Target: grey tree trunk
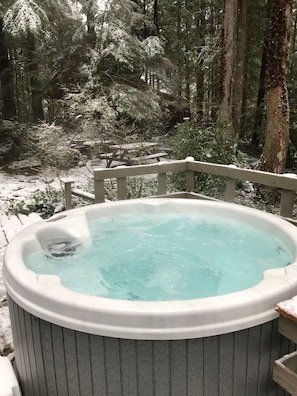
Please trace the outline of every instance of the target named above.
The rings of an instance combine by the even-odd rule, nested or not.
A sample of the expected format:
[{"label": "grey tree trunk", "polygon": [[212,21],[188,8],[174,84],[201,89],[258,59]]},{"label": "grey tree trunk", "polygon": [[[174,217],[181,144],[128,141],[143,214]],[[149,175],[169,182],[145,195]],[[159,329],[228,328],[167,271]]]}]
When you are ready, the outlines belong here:
[{"label": "grey tree trunk", "polygon": [[38,63],[36,59],[35,48],[35,38],[32,33],[28,33],[27,40],[27,58],[28,64],[30,85],[31,91],[31,99],[33,120],[34,121],[44,120],[44,113],[42,104],[41,83],[40,85]]},{"label": "grey tree trunk", "polygon": [[237,22],[238,0],[224,0],[224,14],[222,31],[221,58],[220,83],[220,104],[218,120],[220,122],[227,122],[229,125],[229,131],[230,135],[235,136],[235,132],[233,122],[234,100],[234,91],[235,69],[236,52],[237,32]]},{"label": "grey tree trunk", "polygon": [[243,97],[244,77],[246,57],[246,38],[247,16],[247,0],[239,0],[238,20],[237,41],[237,52],[235,68],[234,93],[233,120],[234,131],[236,136],[240,136],[243,102]]},{"label": "grey tree trunk", "polygon": [[265,86],[266,96],[267,118],[267,130],[265,143],[260,161],[260,169],[275,173],[282,173],[285,169],[289,140],[289,105],[286,74],[289,36],[292,11],[292,0],[273,0],[271,16],[269,28],[267,54]]},{"label": "grey tree trunk", "polygon": [[5,34],[3,30],[3,19],[4,18],[0,17],[0,79],[2,95],[3,111],[3,118],[10,120],[16,118],[16,109],[14,93],[13,81],[7,45],[6,46],[6,41]]}]

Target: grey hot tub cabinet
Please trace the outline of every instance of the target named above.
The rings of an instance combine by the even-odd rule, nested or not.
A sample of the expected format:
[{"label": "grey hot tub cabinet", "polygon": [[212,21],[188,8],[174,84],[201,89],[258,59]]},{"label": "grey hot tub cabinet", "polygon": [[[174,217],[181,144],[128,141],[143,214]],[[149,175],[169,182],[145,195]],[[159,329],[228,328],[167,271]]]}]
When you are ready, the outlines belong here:
[{"label": "grey hot tub cabinet", "polygon": [[296,345],[278,333],[277,319],[248,329],[227,334],[196,339],[165,341],[132,340],[106,337],[84,333],[64,328],[50,323],[30,314],[9,298],[9,303],[17,369],[23,396],[239,396],[243,395],[254,396],[282,396],[288,394],[272,380],[273,363],[277,358],[294,350]]}]

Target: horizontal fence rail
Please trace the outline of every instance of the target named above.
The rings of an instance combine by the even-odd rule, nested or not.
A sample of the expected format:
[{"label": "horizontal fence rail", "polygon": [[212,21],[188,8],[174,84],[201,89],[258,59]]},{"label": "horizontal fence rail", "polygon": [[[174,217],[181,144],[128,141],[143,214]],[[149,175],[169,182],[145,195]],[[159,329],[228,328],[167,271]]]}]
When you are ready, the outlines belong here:
[{"label": "horizontal fence rail", "polygon": [[[157,196],[163,196],[214,199],[209,197],[200,195],[195,193],[194,188],[195,173],[201,173],[225,178],[226,182],[225,195],[225,201],[234,203],[236,194],[236,186],[239,181],[246,181],[274,189],[281,189],[280,215],[293,223],[297,225],[297,221],[292,218],[294,209],[295,197],[297,189],[297,175],[291,173],[283,174],[277,174],[249,169],[239,168],[234,165],[224,165],[195,161],[191,156],[183,160],[171,161],[169,162],[163,161],[156,164],[129,166],[121,166],[114,168],[94,168],[94,195],[71,187],[73,182],[69,180],[65,181],[65,200],[66,210],[72,207],[71,195],[75,195],[95,203],[102,203],[106,201],[105,184],[105,180],[116,179],[117,183],[117,200],[127,199],[127,177],[138,177],[146,175],[156,175],[158,183]],[[168,194],[167,191],[167,173],[185,173],[186,191]]]}]

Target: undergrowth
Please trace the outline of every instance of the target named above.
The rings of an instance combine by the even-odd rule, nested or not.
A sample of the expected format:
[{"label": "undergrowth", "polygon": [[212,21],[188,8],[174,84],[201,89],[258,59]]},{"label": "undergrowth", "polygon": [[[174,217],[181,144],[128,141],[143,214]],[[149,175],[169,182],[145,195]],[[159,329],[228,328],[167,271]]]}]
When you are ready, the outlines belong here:
[{"label": "undergrowth", "polygon": [[[44,219],[48,218],[55,214],[65,210],[64,197],[64,193],[63,189],[57,189],[47,185],[45,189],[31,194],[28,198],[20,200],[18,199],[12,199],[9,203],[6,209],[6,213],[10,215],[15,215],[18,213],[28,214],[33,212],[37,213]],[[152,196],[153,195],[157,195],[157,181],[151,178],[135,177],[131,177],[127,179],[127,197],[128,199]],[[105,181],[105,191],[107,200],[114,201],[117,199],[116,188],[116,180],[111,179]],[[90,202],[78,197],[72,197],[73,208],[88,205]],[[75,186],[78,188],[87,192],[94,193],[93,182],[90,180],[83,185]]]}]

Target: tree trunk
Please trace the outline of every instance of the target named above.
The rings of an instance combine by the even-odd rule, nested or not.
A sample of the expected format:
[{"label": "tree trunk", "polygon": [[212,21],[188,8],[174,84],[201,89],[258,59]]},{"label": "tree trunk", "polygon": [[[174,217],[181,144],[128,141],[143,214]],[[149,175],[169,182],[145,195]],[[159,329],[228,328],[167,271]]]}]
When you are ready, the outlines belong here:
[{"label": "tree trunk", "polygon": [[240,136],[242,114],[243,104],[243,97],[244,77],[246,57],[246,37],[247,15],[247,0],[239,0],[238,22],[237,43],[237,52],[235,68],[234,93],[234,98],[233,121],[234,131],[236,136]]},{"label": "tree trunk", "polygon": [[4,18],[0,17],[0,80],[2,93],[3,109],[3,119],[8,119],[10,120],[16,118],[16,108],[14,95],[13,80],[11,70],[10,62],[8,53],[8,49],[6,44],[5,35],[3,31],[3,19]]},{"label": "tree trunk", "polygon": [[260,143],[262,124],[264,116],[265,94],[265,80],[266,58],[266,48],[264,44],[264,46],[262,56],[261,67],[258,92],[256,108],[254,121],[254,125],[251,142],[253,146],[258,147]]},{"label": "tree trunk", "polygon": [[[191,45],[188,40],[190,39],[188,37],[185,41],[184,61],[185,73],[185,95],[190,115],[191,113],[191,59]],[[192,18],[191,5],[189,0],[185,0],[185,12],[186,14],[185,19],[185,23],[186,37],[191,32],[192,26]]]},{"label": "tree trunk", "polygon": [[178,88],[178,97],[181,98],[182,96],[182,88],[183,70],[182,53],[182,49],[181,40],[182,42],[181,33],[182,29],[181,24],[182,24],[181,11],[181,2],[182,1],[178,0],[177,5],[177,47],[179,55],[177,61],[177,74],[178,82],[177,80]]},{"label": "tree trunk", "polygon": [[268,41],[266,71],[265,87],[266,93],[267,121],[267,130],[265,143],[260,161],[260,169],[263,170],[276,173],[282,173],[285,169],[289,140],[289,106],[286,75],[286,69],[291,15],[292,13],[292,0],[273,0],[269,30]]},{"label": "tree trunk", "polygon": [[186,53],[185,56],[185,95],[187,103],[189,109],[191,109],[191,91],[190,87],[191,83],[190,80],[191,80],[189,56],[187,51]]},{"label": "tree trunk", "polygon": [[[200,63],[196,62],[195,72],[196,84],[196,121],[200,123],[203,121],[203,116],[204,116],[203,112],[204,92],[204,72],[202,67]],[[204,1],[199,1],[198,5],[201,10],[198,15],[195,15],[195,24],[196,28],[195,35],[198,43],[197,50],[197,54],[196,58],[198,59],[201,49],[205,44],[205,6]]]},{"label": "tree trunk", "polygon": [[262,138],[262,127],[264,115],[265,99],[265,76],[267,57],[267,50],[269,42],[269,36],[268,38],[269,29],[269,25],[268,21],[270,20],[272,1],[268,0],[266,13],[267,17],[266,27],[264,37],[264,41],[262,53],[261,68],[260,74],[257,101],[254,120],[254,125],[251,142],[253,146],[258,147],[260,143],[260,138]]},{"label": "tree trunk", "polygon": [[294,55],[296,52],[296,43],[297,25],[297,13],[295,10],[294,22],[292,27],[292,31],[291,36],[292,36],[291,40],[290,49],[290,54],[289,59],[290,57],[289,74],[289,80],[291,80],[293,72],[294,66],[295,57]]},{"label": "tree trunk", "polygon": [[36,59],[35,46],[35,39],[33,33],[28,33],[27,40],[26,45],[27,43],[27,57],[29,73],[30,84],[31,92],[31,100],[33,120],[34,122],[44,119],[44,113],[42,104],[41,85],[39,79],[39,72],[38,63]]},{"label": "tree trunk", "polygon": [[234,80],[235,76],[234,72],[236,55],[236,46],[237,24],[237,16],[238,0],[224,0],[224,14],[222,32],[221,58],[220,83],[220,103],[219,116],[218,118],[219,122],[228,122],[229,126],[229,133],[233,136],[235,136],[235,132],[233,122],[234,96]]},{"label": "tree trunk", "polygon": [[156,30],[156,34],[158,37],[160,32],[159,21],[159,15],[158,0],[154,0],[153,7],[153,15],[154,23]]},{"label": "tree trunk", "polygon": [[94,49],[96,45],[96,39],[95,24],[96,24],[95,17],[96,19],[95,12],[96,6],[94,3],[96,2],[93,0],[87,0],[85,6],[86,19],[87,30],[87,34],[86,38],[90,48]]},{"label": "tree trunk", "polygon": [[197,66],[196,71],[196,118],[197,122],[202,122],[203,120],[203,110],[204,90],[204,78],[203,71],[199,68]]}]

